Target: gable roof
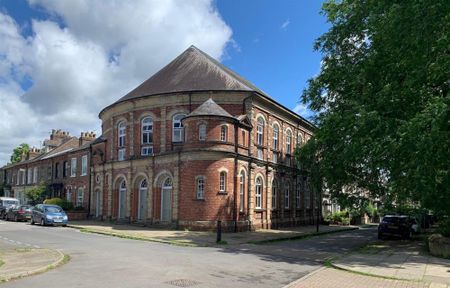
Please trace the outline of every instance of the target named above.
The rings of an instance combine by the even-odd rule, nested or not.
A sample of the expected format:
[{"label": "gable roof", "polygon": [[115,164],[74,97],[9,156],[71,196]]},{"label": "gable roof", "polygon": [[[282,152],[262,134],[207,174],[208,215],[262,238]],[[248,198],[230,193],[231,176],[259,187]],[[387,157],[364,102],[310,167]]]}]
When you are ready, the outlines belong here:
[{"label": "gable roof", "polygon": [[254,91],[268,96],[247,80],[242,77],[196,47],[192,45],[186,50],[171,62],[136,88],[117,101],[116,103],[140,97],[160,94],[181,92],[194,91]]},{"label": "gable roof", "polygon": [[187,117],[198,116],[218,116],[232,118],[235,118],[220,106],[211,98],[210,98],[198,107],[188,115],[187,116]]}]

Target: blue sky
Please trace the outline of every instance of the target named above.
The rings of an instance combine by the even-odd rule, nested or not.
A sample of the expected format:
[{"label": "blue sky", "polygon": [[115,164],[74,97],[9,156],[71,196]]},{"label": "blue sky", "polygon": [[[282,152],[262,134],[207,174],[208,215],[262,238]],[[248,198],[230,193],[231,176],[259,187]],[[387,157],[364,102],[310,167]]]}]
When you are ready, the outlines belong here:
[{"label": "blue sky", "polygon": [[0,141],[0,164],[7,161],[13,148],[23,142],[38,147],[52,129],[63,129],[78,137],[81,130],[101,133],[98,111],[121,97],[161,68],[192,44],[200,48],[252,82],[282,104],[307,118],[312,113],[299,104],[300,96],[308,80],[319,72],[320,54],[313,51],[313,42],[328,29],[324,16],[320,15],[321,1],[217,0],[168,0],[160,1],[138,0],[66,0],[0,0],[0,112],[2,119],[0,126],[4,136]]}]

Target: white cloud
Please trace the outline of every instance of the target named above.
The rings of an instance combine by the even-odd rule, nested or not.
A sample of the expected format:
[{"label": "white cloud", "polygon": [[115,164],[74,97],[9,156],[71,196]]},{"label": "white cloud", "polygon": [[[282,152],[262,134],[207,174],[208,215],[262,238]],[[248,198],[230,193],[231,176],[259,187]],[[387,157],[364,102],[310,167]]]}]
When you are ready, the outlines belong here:
[{"label": "white cloud", "polygon": [[[100,133],[98,115],[101,109],[118,99],[154,73],[189,46],[193,44],[219,60],[225,53],[225,46],[238,47],[231,38],[232,32],[216,10],[213,0],[183,1],[175,0],[159,1],[147,0],[113,0],[109,1],[95,0],[60,1],[52,0],[29,0],[30,5],[48,11],[49,15],[48,19],[31,21],[32,36],[23,37],[17,23],[6,13],[0,11],[0,108],[2,136],[0,143],[0,166],[8,161],[13,148],[23,142],[38,146],[51,129],[59,128],[70,131],[75,136],[81,131],[96,130]],[[32,83],[30,88],[20,85],[25,81]]]},{"label": "white cloud", "polygon": [[280,27],[280,28],[284,30],[288,28],[287,27],[290,25],[290,19],[286,19],[282,24]]},{"label": "white cloud", "polygon": [[308,109],[307,105],[306,105],[302,103],[298,103],[293,109],[294,112],[300,115],[304,118],[309,120],[313,115],[314,117],[314,112],[309,109]]}]

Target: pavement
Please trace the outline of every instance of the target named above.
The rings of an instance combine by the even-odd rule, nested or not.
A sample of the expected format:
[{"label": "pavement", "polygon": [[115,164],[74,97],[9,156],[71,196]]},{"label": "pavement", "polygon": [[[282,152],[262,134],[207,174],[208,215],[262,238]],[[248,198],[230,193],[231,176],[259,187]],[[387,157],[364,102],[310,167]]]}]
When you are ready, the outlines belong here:
[{"label": "pavement", "polygon": [[[92,221],[70,221],[69,227],[80,229],[85,232],[90,232],[117,236],[126,238],[146,240],[156,242],[186,246],[210,247],[217,245],[216,240],[216,232],[180,230],[171,230],[124,224],[114,224],[110,222]],[[316,226],[303,226],[299,227],[293,227],[276,230],[259,230],[252,232],[228,233],[222,233],[222,244],[233,246],[250,243],[255,244],[269,243],[273,241],[298,239],[316,234]],[[321,225],[319,228],[319,234],[323,234],[358,229],[356,226],[327,226]]]},{"label": "pavement", "polygon": [[50,249],[36,248],[29,245],[28,246],[9,239],[3,239],[6,237],[1,237],[3,241],[0,241],[0,283],[23,277],[32,275],[44,272],[57,266],[64,262],[66,258],[61,252]]},{"label": "pavement", "polygon": [[400,280],[405,280],[410,283],[415,282],[427,283],[433,287],[439,287],[450,288],[450,260],[434,257],[425,251],[424,242],[419,240],[412,241],[396,240],[390,240],[386,241],[378,241],[336,260],[332,261],[332,265],[340,269],[375,276]]}]

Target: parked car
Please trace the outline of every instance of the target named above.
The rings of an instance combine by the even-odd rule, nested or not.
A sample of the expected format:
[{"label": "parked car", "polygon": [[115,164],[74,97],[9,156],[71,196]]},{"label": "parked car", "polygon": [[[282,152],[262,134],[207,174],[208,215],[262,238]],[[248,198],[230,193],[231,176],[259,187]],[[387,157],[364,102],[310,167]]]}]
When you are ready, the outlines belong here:
[{"label": "parked car", "polygon": [[[404,215],[387,215],[383,217],[383,218],[378,227],[378,239],[382,239],[385,236],[397,236],[402,238],[407,239],[411,238],[414,231],[412,218],[408,216]],[[415,225],[417,226],[417,221]]]},{"label": "parked car", "polygon": [[19,200],[15,198],[5,197],[0,197],[0,217],[1,219],[5,219],[6,217],[6,213],[9,208],[13,206],[19,205]]},{"label": "parked car", "polygon": [[21,221],[27,221],[32,218],[31,217],[31,212],[32,206],[30,205],[16,205],[18,206],[14,206],[10,207],[6,213],[6,219],[7,221],[12,220],[16,222]]},{"label": "parked car", "polygon": [[37,204],[32,210],[31,220],[31,224],[39,223],[41,226],[50,225],[59,225],[66,226],[68,222],[68,218],[66,214],[62,208],[58,205],[42,204]]}]

